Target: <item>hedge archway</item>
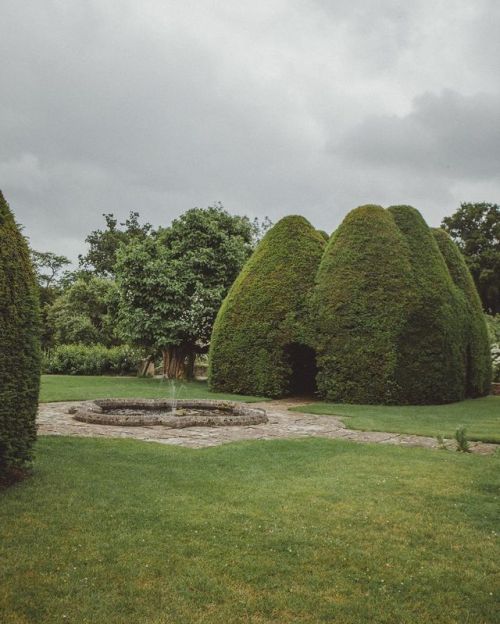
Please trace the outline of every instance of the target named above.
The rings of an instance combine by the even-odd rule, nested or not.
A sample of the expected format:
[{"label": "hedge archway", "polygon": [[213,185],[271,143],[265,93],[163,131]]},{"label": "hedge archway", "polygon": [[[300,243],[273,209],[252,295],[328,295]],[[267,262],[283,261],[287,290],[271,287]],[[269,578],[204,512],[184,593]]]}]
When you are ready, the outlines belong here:
[{"label": "hedge archway", "polygon": [[212,389],[248,394],[276,397],[288,394],[290,390],[291,365],[284,353],[285,345],[296,342],[309,346],[311,340],[308,324],[308,306],[309,296],[325,244],[324,238],[305,218],[298,216],[290,216],[282,219],[268,231],[232,286],[217,316],[212,335],[210,351],[209,384]]}]

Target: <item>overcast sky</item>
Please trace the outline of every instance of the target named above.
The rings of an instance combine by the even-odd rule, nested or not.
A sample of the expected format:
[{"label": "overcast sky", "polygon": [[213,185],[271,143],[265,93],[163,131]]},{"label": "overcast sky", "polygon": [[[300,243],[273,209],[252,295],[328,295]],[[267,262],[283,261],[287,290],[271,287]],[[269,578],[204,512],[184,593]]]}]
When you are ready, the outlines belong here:
[{"label": "overcast sky", "polygon": [[287,214],[303,214],[317,227],[332,231],[349,210],[363,203],[409,203],[420,209],[430,224],[437,225],[463,201],[500,201],[500,1],[492,0],[113,0],[0,0],[0,186],[35,248],[77,257],[87,233],[103,224],[102,213],[111,212],[123,219],[133,209],[155,225],[165,225],[188,208],[222,202],[230,212],[278,219]]}]

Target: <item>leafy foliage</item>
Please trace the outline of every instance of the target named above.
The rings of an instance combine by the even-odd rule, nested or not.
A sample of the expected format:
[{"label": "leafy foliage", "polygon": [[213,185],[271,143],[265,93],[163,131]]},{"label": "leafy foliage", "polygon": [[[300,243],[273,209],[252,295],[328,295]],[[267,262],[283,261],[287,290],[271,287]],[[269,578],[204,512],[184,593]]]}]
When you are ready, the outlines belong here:
[{"label": "leafy foliage", "polygon": [[35,419],[36,415],[40,376],[39,313],[38,290],[27,244],[16,225],[11,211],[0,190],[0,395],[0,474],[5,473],[11,469],[23,467],[32,457],[32,449],[36,436]]},{"label": "leafy foliage", "polygon": [[492,366],[492,378],[494,382],[500,382],[500,314],[493,316],[485,315],[490,341],[490,350]]},{"label": "leafy foliage", "polygon": [[466,377],[462,328],[464,323],[460,296],[455,287],[434,236],[418,211],[410,206],[395,206],[388,209],[406,240],[412,273],[405,324],[398,341],[397,383],[404,389],[403,402],[414,404],[436,404],[462,400],[465,396],[465,381]]},{"label": "leafy foliage", "polygon": [[411,288],[411,267],[405,242],[390,213],[379,206],[367,205],[351,211],[330,240],[319,267],[313,299],[313,306],[316,324],[318,364],[320,371],[318,375],[318,390],[327,400],[360,403],[391,403],[405,401],[404,387],[397,381],[396,372],[398,364],[398,337],[404,328]]},{"label": "leafy foliage", "polygon": [[31,250],[31,258],[36,272],[37,278],[40,288],[47,289],[58,285],[62,269],[66,266],[70,265],[71,261],[66,257],[62,255],[58,255],[52,252],[40,252],[35,250]]},{"label": "leafy foliage", "polygon": [[119,296],[118,289],[114,280],[93,276],[88,276],[79,278],[65,290],[63,294],[47,309],[47,323],[51,327],[56,344],[69,344],[76,343],[89,345],[99,343],[109,347],[120,342],[115,330]]},{"label": "leafy foliage", "polygon": [[284,218],[268,231],[246,264],[231,288],[218,314],[212,334],[210,354],[209,382],[211,389],[267,396],[279,396],[289,392],[291,367],[285,353],[285,347],[294,343],[309,344],[311,336],[308,330],[307,301],[324,247],[324,238],[301,216],[290,216]]},{"label": "leafy foliage", "polygon": [[96,230],[90,233],[84,241],[89,244],[89,250],[85,256],[79,256],[80,267],[88,272],[101,277],[107,277],[114,276],[118,249],[122,246],[136,240],[143,240],[154,233],[152,226],[148,223],[140,225],[138,212],[131,212],[128,219],[118,227],[118,222],[112,213],[103,214],[106,224],[105,230]]},{"label": "leafy foliage", "polygon": [[442,226],[452,237],[465,257],[483,304],[485,311],[494,314],[500,313],[500,205],[491,203],[462,203],[460,208],[451,216],[443,219]]},{"label": "leafy foliage", "polygon": [[458,291],[458,298],[461,304],[460,313],[462,325],[462,341],[463,349],[462,356],[465,362],[466,378],[466,396],[472,398],[486,395],[490,392],[491,378],[491,361],[488,331],[481,304],[474,282],[461,253],[448,234],[443,229],[434,229],[433,233],[453,281]]},{"label": "leafy foliage", "polygon": [[252,223],[245,217],[229,215],[220,205],[203,209],[196,208],[186,212],[167,229],[160,231],[157,237],[134,241],[118,252],[117,280],[120,291],[120,331],[125,339],[154,350],[170,351],[168,356],[176,362],[176,374],[185,374],[177,366],[188,358],[192,367],[194,360],[194,352],[206,349],[215,317],[223,299],[252,249],[254,230]]},{"label": "leafy foliage", "polygon": [[467,431],[465,427],[461,427],[456,430],[454,437],[456,441],[457,447],[457,451],[460,452],[466,453],[470,452],[470,445],[467,436]]},{"label": "leafy foliage", "polygon": [[40,252],[32,249],[30,252],[33,265],[35,269],[39,289],[41,325],[41,331],[40,336],[42,349],[46,349],[54,344],[54,333],[53,328],[48,318],[48,313],[50,308],[61,294],[64,288],[63,284],[69,273],[68,271],[63,272],[63,268],[71,264],[70,260],[64,256],[49,252]]},{"label": "leafy foliage", "polygon": [[56,347],[44,353],[43,362],[43,373],[54,374],[86,375],[121,374],[137,373],[138,365],[143,354],[141,350],[127,345],[114,346],[109,348],[99,344],[92,345],[72,344],[57,345]]}]

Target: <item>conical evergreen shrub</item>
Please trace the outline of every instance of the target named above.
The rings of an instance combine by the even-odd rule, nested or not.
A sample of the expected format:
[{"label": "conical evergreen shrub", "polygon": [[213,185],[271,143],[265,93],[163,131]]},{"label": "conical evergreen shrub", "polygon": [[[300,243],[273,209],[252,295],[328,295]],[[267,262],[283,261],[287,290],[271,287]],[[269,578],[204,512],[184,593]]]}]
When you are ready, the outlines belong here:
[{"label": "conical evergreen shrub", "polygon": [[289,216],[279,221],[264,237],[232,286],[218,314],[213,331],[210,350],[209,383],[211,389],[273,397],[283,396],[291,391],[291,365],[285,348],[292,343],[309,344],[311,339],[308,329],[307,304],[325,244],[324,237],[313,228],[307,220],[299,216]]},{"label": "conical evergreen shrub", "polygon": [[477,291],[472,277],[462,254],[447,232],[437,228],[432,230],[453,281],[460,292],[459,296],[462,302],[461,316],[464,341],[464,349],[463,356],[465,361],[466,379],[466,395],[472,398],[486,395],[490,392],[492,372],[490,348],[488,332],[480,298]]},{"label": "conical evergreen shrub", "polygon": [[0,476],[6,474],[13,469],[24,467],[32,458],[32,449],[36,436],[35,420],[37,409],[40,375],[39,321],[38,300],[38,293],[26,241],[19,231],[8,205],[0,190]]},{"label": "conical evergreen shrub", "polygon": [[411,271],[406,244],[390,213],[379,206],[365,205],[350,212],[330,240],[319,267],[312,303],[315,320],[316,347],[319,371],[317,379],[319,393],[329,401],[360,403],[395,403],[401,401],[401,389],[395,379],[398,337],[404,325],[411,285]]},{"label": "conical evergreen shrub", "polygon": [[400,335],[397,349],[398,357],[396,381],[403,390],[402,402],[413,404],[436,404],[462,400],[465,396],[465,372],[462,304],[438,245],[431,231],[418,211],[410,206],[392,206],[388,210],[404,237],[408,248],[412,274],[407,313],[404,327]]}]

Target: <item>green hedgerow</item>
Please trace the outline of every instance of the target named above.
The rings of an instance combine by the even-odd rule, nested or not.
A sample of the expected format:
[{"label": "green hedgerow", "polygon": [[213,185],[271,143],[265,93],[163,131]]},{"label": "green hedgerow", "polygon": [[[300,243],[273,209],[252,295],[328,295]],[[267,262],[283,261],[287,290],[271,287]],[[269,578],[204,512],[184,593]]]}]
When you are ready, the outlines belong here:
[{"label": "green hedgerow", "polygon": [[110,347],[100,344],[89,345],[81,344],[63,344],[55,347],[45,352],[43,358],[43,372],[47,374],[92,375],[104,375],[109,374],[114,375],[137,374],[140,361],[144,356],[142,349],[128,345],[121,345]]},{"label": "green hedgerow", "polygon": [[9,207],[0,190],[0,476],[6,474],[12,469],[21,468],[32,460],[32,448],[37,435],[35,421],[37,409],[40,378],[39,310],[38,291],[26,241],[20,232]]},{"label": "green hedgerow", "polygon": [[466,376],[466,395],[471,398],[487,395],[490,390],[492,373],[490,349],[488,330],[480,298],[472,277],[462,254],[447,232],[438,228],[432,230],[453,281],[459,292],[462,307],[461,311],[463,338],[463,356],[465,364]]},{"label": "green hedgerow", "polygon": [[292,368],[285,348],[293,343],[310,344],[307,308],[309,296],[325,244],[324,237],[313,228],[307,220],[299,216],[289,216],[281,220],[267,232],[231,288],[217,316],[212,335],[210,352],[209,385],[214,390],[275,397],[285,395],[290,392]]},{"label": "green hedgerow", "polygon": [[463,356],[464,342],[462,329],[464,322],[461,300],[433,234],[421,215],[415,208],[408,206],[392,206],[388,210],[407,242],[412,273],[410,293],[404,327],[399,339],[396,381],[404,390],[403,402],[413,404],[435,404],[459,401],[465,398],[465,364]]},{"label": "green hedgerow", "polygon": [[330,240],[319,267],[312,303],[315,321],[316,347],[319,371],[317,380],[319,393],[328,400],[357,403],[393,403],[403,401],[402,388],[396,383],[395,374],[398,359],[397,348],[398,338],[404,326],[411,286],[411,268],[406,244],[390,213],[379,206],[365,205],[350,212]]}]

